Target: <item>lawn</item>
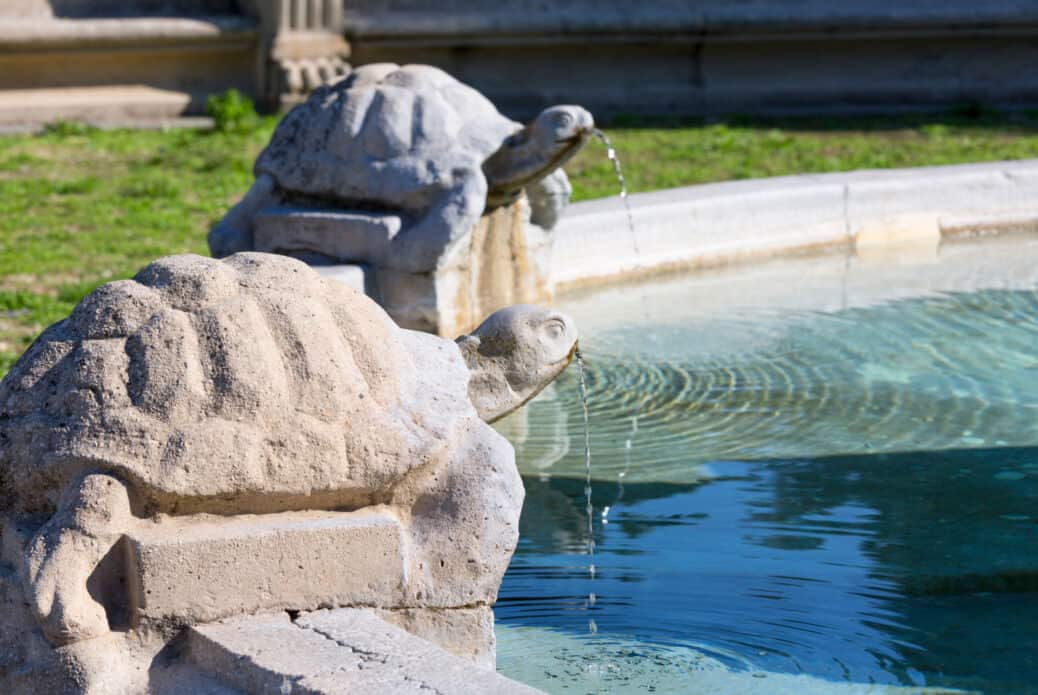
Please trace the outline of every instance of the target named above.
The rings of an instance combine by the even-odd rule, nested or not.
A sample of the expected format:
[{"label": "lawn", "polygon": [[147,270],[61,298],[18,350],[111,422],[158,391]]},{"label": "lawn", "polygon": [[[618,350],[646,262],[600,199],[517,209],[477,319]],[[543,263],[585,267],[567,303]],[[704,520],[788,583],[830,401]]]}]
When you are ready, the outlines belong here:
[{"label": "lawn", "polygon": [[[41,134],[0,137],[0,374],[4,373],[42,328],[66,315],[83,295],[102,282],[130,276],[152,259],[169,253],[206,253],[205,232],[250,185],[252,161],[269,137],[275,122],[268,117],[242,129],[227,131],[170,130],[165,132],[101,131],[61,124]],[[943,117],[837,121],[732,121],[724,123],[626,123],[607,129],[623,163],[631,192],[705,182],[800,173],[1028,158],[1038,155],[1038,115],[963,114]],[[577,200],[614,195],[618,186],[601,145],[593,141],[568,166]]]}]

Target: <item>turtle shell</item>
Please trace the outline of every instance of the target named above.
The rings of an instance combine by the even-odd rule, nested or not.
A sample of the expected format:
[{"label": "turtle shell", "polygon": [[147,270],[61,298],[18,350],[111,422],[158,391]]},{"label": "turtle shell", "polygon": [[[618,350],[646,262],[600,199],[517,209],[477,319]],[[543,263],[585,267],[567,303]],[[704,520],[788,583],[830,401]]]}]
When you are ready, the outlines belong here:
[{"label": "turtle shell", "polygon": [[468,372],[454,343],[398,328],[376,303],[345,285],[324,279],[302,262],[279,256],[246,252],[220,260],[188,255],[163,258],[147,266],[135,278],[103,285],[82,300],[69,317],[48,328],[0,382],[0,510],[31,513],[51,511],[68,480],[89,469],[111,472],[130,484],[143,511],[238,513],[304,508],[354,508],[387,500],[393,484],[413,469],[440,461],[455,429],[482,425],[466,396]]},{"label": "turtle shell", "polygon": [[420,192],[438,186],[449,187],[458,168],[481,175],[480,166],[521,125],[505,117],[480,93],[437,68],[424,65],[399,66],[385,63],[362,66],[339,82],[316,89],[307,100],[284,117],[255,163],[255,175],[270,174],[284,192],[338,201],[420,209],[430,203]]}]

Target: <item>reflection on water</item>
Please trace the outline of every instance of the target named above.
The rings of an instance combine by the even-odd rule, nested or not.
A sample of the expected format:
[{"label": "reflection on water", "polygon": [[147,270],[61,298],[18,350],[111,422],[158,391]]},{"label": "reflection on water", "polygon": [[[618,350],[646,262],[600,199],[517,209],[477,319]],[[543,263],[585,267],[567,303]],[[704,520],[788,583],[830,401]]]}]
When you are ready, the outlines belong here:
[{"label": "reflection on water", "polygon": [[[708,484],[631,483],[605,525],[598,524],[595,620],[602,634],[632,635],[664,646],[691,642],[708,645],[719,653],[740,655],[760,670],[810,674],[837,681],[940,685],[1007,693],[1034,692],[1038,669],[1038,448],[867,455],[779,461],[713,463],[716,477]],[[529,477],[519,550],[504,584],[497,614],[503,624],[538,625],[581,630],[587,623],[587,577],[579,555],[583,550],[582,482],[577,479]]]},{"label": "reflection on water", "polygon": [[[549,396],[530,405],[523,417],[502,426],[515,442],[527,490],[519,549],[503,584],[496,614],[502,627],[553,628],[581,640],[628,638],[659,656],[661,670],[673,650],[690,644],[730,670],[810,675],[832,681],[940,686],[992,693],[1038,693],[1038,349],[1038,293],[1031,290],[982,289],[825,311],[747,309],[725,317],[707,316],[668,321],[662,309],[654,325],[601,326],[581,340],[587,360],[596,484],[596,513],[595,604],[589,607],[582,445],[575,375],[566,374]],[[536,677],[553,663],[551,641],[524,640],[517,656],[505,639],[501,664],[551,692],[568,692],[565,676]],[[644,669],[645,652],[632,648],[631,664]],[[599,637],[585,636],[590,613],[598,625]]]},{"label": "reflection on water", "polygon": [[[690,463],[731,458],[750,459],[962,447],[1038,444],[1038,292],[989,290],[915,299],[833,313],[750,314],[691,325],[660,324],[650,328],[608,330],[585,339],[594,451],[612,450],[611,468],[596,467],[600,476],[616,475],[627,462],[617,455],[633,435],[640,463],[631,473],[642,478],[687,481]],[[576,422],[575,377],[566,372],[555,391],[567,399],[533,404],[526,414],[528,435],[516,443],[521,459],[540,460],[539,466],[575,476],[582,461],[566,457],[557,437],[566,420]],[[542,454],[549,449],[564,454],[555,460]]]}]

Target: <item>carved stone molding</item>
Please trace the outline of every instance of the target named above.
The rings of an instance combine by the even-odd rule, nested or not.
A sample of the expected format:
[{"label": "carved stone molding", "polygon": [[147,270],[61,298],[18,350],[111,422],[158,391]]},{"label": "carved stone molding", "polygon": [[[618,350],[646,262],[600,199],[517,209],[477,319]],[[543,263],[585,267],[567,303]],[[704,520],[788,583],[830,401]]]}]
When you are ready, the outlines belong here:
[{"label": "carved stone molding", "polygon": [[342,0],[253,0],[255,11],[261,22],[261,48],[258,85],[259,89],[258,99],[261,105],[271,110],[284,110],[303,100],[308,92],[323,84],[336,81],[349,72],[350,47],[343,37]]}]

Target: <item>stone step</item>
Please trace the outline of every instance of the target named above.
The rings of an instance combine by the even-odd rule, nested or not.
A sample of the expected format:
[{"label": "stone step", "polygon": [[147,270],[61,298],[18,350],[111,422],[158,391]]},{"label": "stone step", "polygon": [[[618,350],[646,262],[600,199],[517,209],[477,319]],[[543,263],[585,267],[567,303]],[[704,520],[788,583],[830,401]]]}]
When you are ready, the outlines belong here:
[{"label": "stone step", "polygon": [[130,624],[174,622],[207,622],[242,613],[278,610],[308,610],[329,605],[374,605],[391,607],[401,605],[405,571],[405,542],[400,522],[390,510],[363,510],[352,512],[308,511],[226,517],[173,517],[141,525],[126,534]]},{"label": "stone step", "polygon": [[15,50],[36,51],[58,48],[77,48],[103,46],[153,45],[157,43],[210,43],[214,41],[254,40],[256,36],[256,22],[252,18],[237,15],[184,17],[105,17],[74,19],[38,17],[13,17],[0,15],[0,46],[6,52]]},{"label": "stone step", "polygon": [[57,120],[80,121],[101,126],[125,125],[146,126],[162,125],[180,116],[203,114],[206,96],[234,88],[249,94],[256,93],[258,37],[256,21],[250,17],[232,16],[65,19],[61,18],[0,16],[0,129],[28,128]]},{"label": "stone step", "polygon": [[44,124],[61,120],[78,122],[103,127],[133,126],[138,127],[160,127],[176,125],[200,125],[202,120],[188,121],[181,115],[191,111],[191,104],[198,99],[185,92],[138,85],[76,87],[0,90],[0,130],[13,131],[34,129]]},{"label": "stone step", "polygon": [[199,668],[232,687],[245,692],[320,695],[342,695],[350,693],[406,695],[430,693],[517,695],[534,695],[540,692],[444,651],[430,643],[384,621],[367,609],[345,609],[312,612],[291,620],[287,614],[251,616],[189,628],[187,658]]}]

